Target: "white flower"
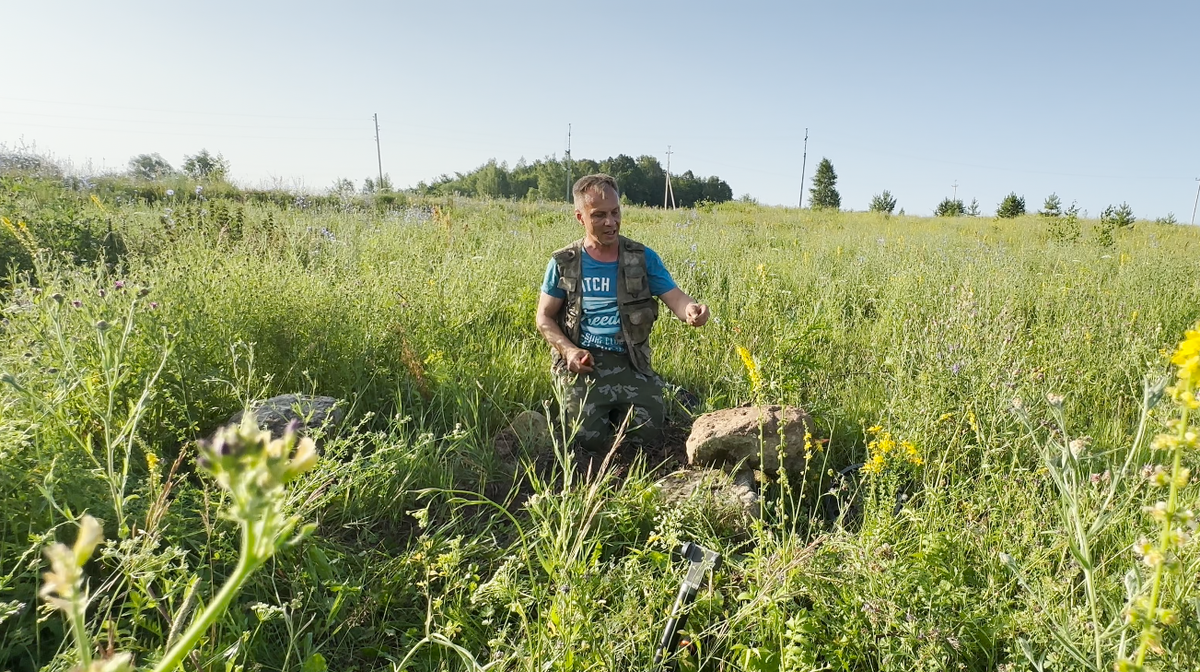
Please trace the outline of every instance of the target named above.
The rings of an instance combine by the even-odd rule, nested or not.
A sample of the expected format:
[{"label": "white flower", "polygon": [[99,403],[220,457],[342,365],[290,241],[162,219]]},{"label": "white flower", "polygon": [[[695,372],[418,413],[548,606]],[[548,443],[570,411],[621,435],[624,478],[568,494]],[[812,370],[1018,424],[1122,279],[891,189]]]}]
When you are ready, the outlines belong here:
[{"label": "white flower", "polygon": [[173,189],[169,189],[166,191],[166,195],[169,196],[174,196],[175,192]]}]

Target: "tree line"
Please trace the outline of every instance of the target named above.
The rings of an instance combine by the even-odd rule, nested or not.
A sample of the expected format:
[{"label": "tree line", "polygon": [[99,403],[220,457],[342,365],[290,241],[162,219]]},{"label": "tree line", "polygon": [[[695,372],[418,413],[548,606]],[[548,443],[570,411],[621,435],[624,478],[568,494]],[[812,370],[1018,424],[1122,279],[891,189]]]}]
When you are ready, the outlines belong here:
[{"label": "tree line", "polygon": [[[836,188],[837,176],[831,161],[823,156],[812,179],[809,203],[812,209],[840,209],[841,202],[840,195]],[[944,198],[935,209],[934,215],[940,217],[979,216],[983,213],[976,198],[967,207],[961,199]],[[1100,219],[1102,225],[1112,228],[1124,228],[1132,225],[1136,219],[1129,205],[1124,202],[1119,205],[1110,205],[1102,213]],[[1053,192],[1045,201],[1042,209],[1038,214],[1044,217],[1074,221],[1078,219],[1079,208],[1074,204],[1064,210],[1061,199]],[[1011,192],[997,205],[996,217],[1000,219],[1014,218],[1026,214],[1026,203],[1024,197]],[[871,198],[868,211],[892,215],[897,205],[896,199],[887,189]],[[1164,218],[1155,219],[1157,223],[1177,224],[1173,213]],[[899,215],[905,214],[902,208]]]},{"label": "tree line", "polygon": [[[420,182],[416,188],[416,192],[433,195],[448,195],[456,193],[469,196],[518,199],[532,198],[555,201],[568,201],[570,180],[589,174],[600,172],[613,176],[619,184],[622,196],[632,204],[647,206],[662,205],[666,184],[666,172],[656,157],[645,155],[635,158],[622,154],[599,162],[589,159],[566,160],[551,156],[528,164],[523,159],[510,169],[506,162],[489,161],[473,171],[442,176],[430,183]],[[701,202],[718,203],[733,200],[732,188],[718,176],[700,177],[689,171],[671,177],[671,187],[677,207],[690,207]]]}]

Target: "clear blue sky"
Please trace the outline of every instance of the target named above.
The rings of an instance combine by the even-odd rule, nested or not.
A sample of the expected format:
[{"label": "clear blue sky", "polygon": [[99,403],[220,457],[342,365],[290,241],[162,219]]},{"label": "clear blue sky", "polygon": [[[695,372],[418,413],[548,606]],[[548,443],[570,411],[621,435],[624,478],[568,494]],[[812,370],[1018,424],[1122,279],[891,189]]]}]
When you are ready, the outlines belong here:
[{"label": "clear blue sky", "polygon": [[372,113],[380,117],[384,169],[399,187],[473,168],[493,157],[510,163],[563,153],[570,122],[575,157],[653,154],[663,159],[670,144],[673,171],[719,176],[765,203],[795,205],[800,187],[804,129],[809,128],[806,184],[821,156],[834,162],[844,208],[864,210],[872,194],[889,189],[909,214],[928,214],[954,189],[967,204],[975,197],[987,214],[1012,190],[1034,211],[1052,191],[1096,216],[1106,205],[1127,201],[1139,217],[1190,219],[1200,168],[1200,3],[1194,2],[740,2],[226,2],[1,2],[5,52],[0,70],[0,141],[11,148],[22,142],[74,163],[121,168],[135,153],[158,152],[176,166],[202,147],[227,156],[236,182],[324,190],[339,176],[361,181],[377,172]]}]

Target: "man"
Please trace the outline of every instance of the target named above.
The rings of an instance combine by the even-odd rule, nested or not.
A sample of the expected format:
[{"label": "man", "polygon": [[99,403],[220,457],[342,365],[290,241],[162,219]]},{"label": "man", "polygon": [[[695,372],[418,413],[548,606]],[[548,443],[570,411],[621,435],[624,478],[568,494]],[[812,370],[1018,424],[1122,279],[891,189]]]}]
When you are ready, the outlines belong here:
[{"label": "man", "polygon": [[650,332],[658,313],[657,297],[681,320],[694,327],[703,326],[709,319],[709,310],[678,288],[655,251],[620,235],[621,211],[617,182],[606,174],[581,177],[573,186],[575,216],[584,228],[584,238],[554,253],[546,269],[536,317],[538,330],[552,347],[553,370],[564,382],[567,417],[582,422],[575,440],[584,450],[599,451],[612,444],[613,426],[621,424],[632,407],[629,431],[642,442],[651,442],[660,437],[664,420],[663,382],[651,367]]}]

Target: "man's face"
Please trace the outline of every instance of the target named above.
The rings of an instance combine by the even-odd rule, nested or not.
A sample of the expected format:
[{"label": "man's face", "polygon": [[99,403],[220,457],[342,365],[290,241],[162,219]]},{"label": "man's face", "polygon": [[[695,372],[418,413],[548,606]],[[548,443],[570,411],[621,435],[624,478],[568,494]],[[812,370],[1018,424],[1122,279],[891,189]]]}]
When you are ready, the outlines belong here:
[{"label": "man's face", "polygon": [[584,225],[587,239],[601,247],[608,247],[617,244],[621,220],[620,200],[616,191],[606,184],[586,192],[576,203],[575,213],[578,220]]}]

